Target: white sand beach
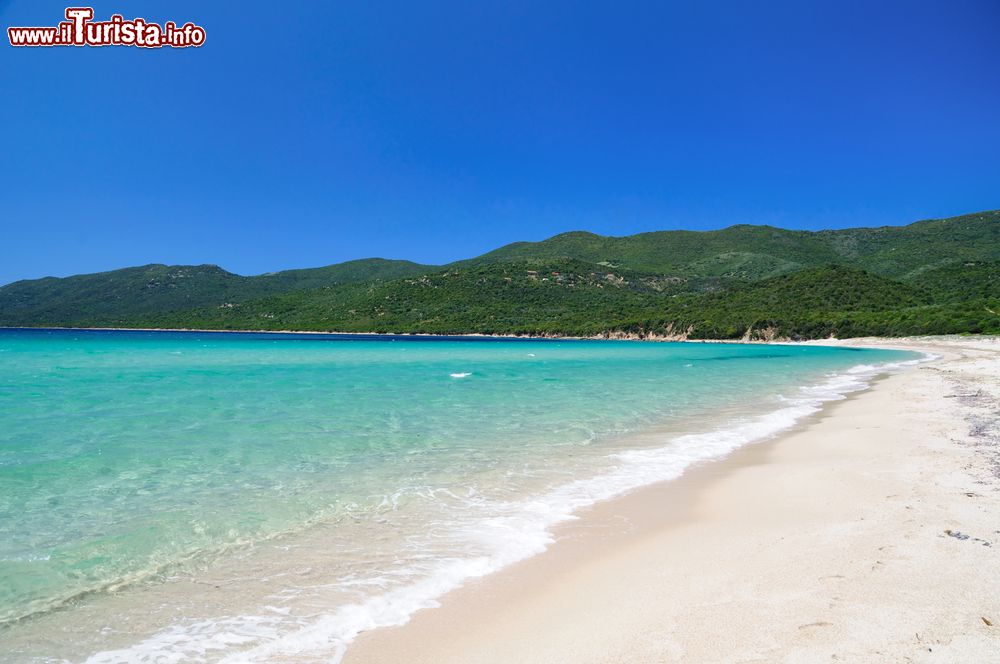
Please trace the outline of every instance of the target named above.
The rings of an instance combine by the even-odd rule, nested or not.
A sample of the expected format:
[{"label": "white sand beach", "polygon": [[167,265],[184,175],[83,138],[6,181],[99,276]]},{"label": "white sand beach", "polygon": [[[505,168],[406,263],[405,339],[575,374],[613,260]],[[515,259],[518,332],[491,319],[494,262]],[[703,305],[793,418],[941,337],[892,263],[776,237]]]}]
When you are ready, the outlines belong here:
[{"label": "white sand beach", "polygon": [[878,380],[871,389],[832,405],[784,436],[741,449],[724,460],[701,464],[676,481],[650,487],[594,507],[558,530],[556,543],[543,554],[472,583],[444,597],[439,608],[421,611],[405,626],[364,632],[346,652],[345,664],[416,663],[848,662],[1000,662],[1000,344],[996,339],[934,338],[901,340],[855,340],[840,343],[925,350],[941,356],[936,361]]}]

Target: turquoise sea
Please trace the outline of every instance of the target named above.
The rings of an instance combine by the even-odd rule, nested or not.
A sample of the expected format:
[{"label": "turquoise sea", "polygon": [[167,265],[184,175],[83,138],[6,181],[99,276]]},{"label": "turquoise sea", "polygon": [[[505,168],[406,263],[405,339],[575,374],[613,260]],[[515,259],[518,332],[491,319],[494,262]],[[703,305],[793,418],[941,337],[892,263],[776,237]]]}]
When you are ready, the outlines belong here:
[{"label": "turquoise sea", "polygon": [[0,330],[0,643],[3,662],[335,661],[358,631],[402,622],[462,582],[542,551],[551,541],[551,528],[580,508],[649,483],[676,477],[692,464],[777,434],[830,401],[864,387],[872,376],[917,360],[916,353],[809,346],[202,333]]}]

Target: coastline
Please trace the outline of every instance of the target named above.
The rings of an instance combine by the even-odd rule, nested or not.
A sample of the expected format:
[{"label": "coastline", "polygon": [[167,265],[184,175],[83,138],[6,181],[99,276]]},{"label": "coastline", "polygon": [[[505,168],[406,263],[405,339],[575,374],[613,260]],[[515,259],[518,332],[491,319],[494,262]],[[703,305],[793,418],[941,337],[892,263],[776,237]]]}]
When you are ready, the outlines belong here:
[{"label": "coastline", "polygon": [[575,341],[585,340],[596,341],[621,341],[676,342],[708,344],[797,345],[844,346],[901,350],[923,350],[940,343],[997,339],[1000,343],[1000,338],[981,335],[936,335],[889,337],[862,337],[801,339],[797,340],[783,337],[773,337],[745,336],[738,339],[690,338],[683,334],[666,335],[609,332],[591,336],[515,334],[458,333],[386,332],[356,332],[301,330],[275,330],[184,328],[78,327],[42,326],[38,327],[0,326],[0,330],[51,331],[207,333],[216,334],[304,335],[338,337],[371,337],[378,338],[391,337],[416,338]]},{"label": "coastline", "polygon": [[774,344],[844,346],[912,350],[924,343],[932,344],[942,340],[980,339],[990,337],[951,335],[938,335],[876,338],[868,337],[829,338],[794,340],[790,338],[747,336],[737,339],[691,339],[685,334],[670,334],[666,335],[610,332],[591,336],[515,334],[458,333],[384,332],[358,332],[299,330],[275,330],[184,328],[85,327],[42,326],[38,327],[0,326],[0,330],[127,332],[154,332],[239,334],[340,336],[466,339],[471,338],[517,340],[537,340],[566,341],[589,340],[704,343],[733,344]]},{"label": "coastline", "polygon": [[690,339],[687,333],[649,334],[612,331],[590,336],[579,336],[555,334],[492,334],[472,332],[460,333],[388,332],[357,332],[302,330],[273,330],[185,328],[166,328],[45,326],[35,327],[0,326],[0,330],[84,331],[212,333],[217,334],[256,334],[381,337],[468,339],[473,338],[515,340],[586,340],[715,343],[809,343],[813,341],[826,341],[836,343],[836,339],[800,341],[771,336],[745,336],[739,339]]},{"label": "coastline", "polygon": [[634,341],[709,343],[761,343],[782,342],[788,340],[749,338],[738,340],[690,339],[684,334],[670,334],[664,335],[609,332],[601,335],[579,336],[552,334],[492,334],[471,332],[463,333],[384,332],[358,332],[299,330],[275,330],[184,328],[163,328],[47,326],[34,327],[0,326],[0,330],[84,331],[213,333],[211,334],[254,334],[340,336],[428,338],[463,339],[475,338],[513,340],[589,340]]},{"label": "coastline", "polygon": [[993,339],[927,338],[811,342],[926,351],[940,356],[933,362],[877,381],[872,387],[803,420],[794,430],[691,469],[675,480],[646,487],[582,510],[578,519],[555,528],[556,542],[544,553],[469,583],[443,597],[439,609],[418,611],[406,625],[363,632],[346,651],[345,664],[388,662],[512,662],[815,661],[823,659],[854,661],[987,661],[1000,651],[1000,579],[986,570],[995,569],[1000,533],[991,515],[1000,511],[1000,470],[995,439],[987,437],[988,425],[969,426],[973,418],[994,417],[998,386],[984,384],[1000,373],[1000,346]]}]

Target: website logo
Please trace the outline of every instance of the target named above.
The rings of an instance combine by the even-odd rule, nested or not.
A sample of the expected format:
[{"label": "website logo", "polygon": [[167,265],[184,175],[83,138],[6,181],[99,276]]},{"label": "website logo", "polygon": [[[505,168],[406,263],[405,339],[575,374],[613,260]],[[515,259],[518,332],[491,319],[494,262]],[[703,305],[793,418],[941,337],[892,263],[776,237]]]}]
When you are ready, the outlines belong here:
[{"label": "website logo", "polygon": [[142,18],[127,20],[120,14],[112,15],[108,21],[94,21],[94,10],[90,7],[70,7],[65,10],[65,20],[53,27],[8,27],[7,32],[11,47],[43,47],[72,46],[76,47],[131,46],[142,48],[177,48],[200,47],[206,42],[206,32],[204,28],[189,22],[179,26],[171,20],[161,25]]}]

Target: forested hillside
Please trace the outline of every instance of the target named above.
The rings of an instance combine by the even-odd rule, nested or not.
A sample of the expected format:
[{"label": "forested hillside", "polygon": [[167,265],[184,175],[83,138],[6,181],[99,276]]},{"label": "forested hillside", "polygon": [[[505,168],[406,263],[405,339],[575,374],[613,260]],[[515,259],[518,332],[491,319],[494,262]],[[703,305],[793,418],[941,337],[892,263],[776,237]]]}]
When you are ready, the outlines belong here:
[{"label": "forested hillside", "polygon": [[373,259],[250,277],[239,276],[215,266],[147,266],[97,274],[19,282],[0,288],[0,324],[10,326],[77,326],[392,332],[645,336],[679,336],[695,338],[793,337],[1000,332],[1000,212],[992,211],[901,226],[812,232],[743,225],[712,232],[667,231],[616,238],[581,232],[565,233],[541,242],[511,244],[473,259],[442,266]]}]

